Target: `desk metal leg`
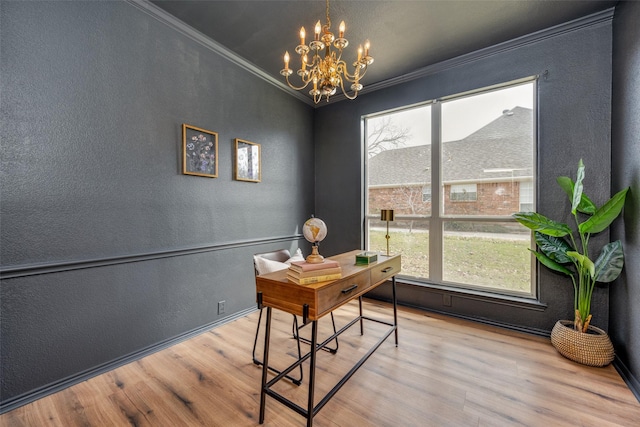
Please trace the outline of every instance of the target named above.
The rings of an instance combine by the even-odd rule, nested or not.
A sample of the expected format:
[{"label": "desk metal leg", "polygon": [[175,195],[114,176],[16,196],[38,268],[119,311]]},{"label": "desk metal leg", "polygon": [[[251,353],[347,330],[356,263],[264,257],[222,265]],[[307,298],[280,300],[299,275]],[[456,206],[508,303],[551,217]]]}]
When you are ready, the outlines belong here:
[{"label": "desk metal leg", "polygon": [[359,309],[360,325],[360,329],[361,335],[364,335],[363,316],[363,307],[362,309],[363,298],[361,295],[358,300],[359,304]]},{"label": "desk metal leg", "polygon": [[264,423],[265,414],[266,398],[266,389],[268,369],[268,365],[269,347],[271,326],[272,312],[272,308],[267,306],[267,311],[265,337],[263,363],[262,380],[261,391],[260,406],[259,423],[262,424]]},{"label": "desk metal leg", "polygon": [[312,322],[312,329],[310,357],[309,391],[308,398],[307,426],[308,427],[312,427],[313,423],[314,411],[314,395],[315,379],[316,363],[317,341],[317,319]]},{"label": "desk metal leg", "polygon": [[[318,404],[314,406],[315,394],[316,359],[318,350],[324,347],[338,336],[361,320],[359,317],[355,318],[323,342],[318,345],[318,320],[311,321],[312,326],[310,351],[288,367],[274,378],[267,382],[266,365],[263,365],[263,372],[261,396],[260,425],[264,420],[266,394],[273,397],[278,401],[303,416],[307,419],[307,427],[313,427],[313,418],[355,373],[391,334],[396,330],[396,345],[398,345],[397,338],[397,313],[394,309],[394,323],[375,318],[363,317],[367,320],[380,323],[390,327],[377,342],[369,350],[333,388],[322,397]],[[308,401],[306,409],[300,406],[270,388],[282,379],[291,371],[306,361],[310,359],[309,374]],[[267,330],[265,334],[265,361],[268,357],[269,337],[271,318],[271,311],[267,311]]]},{"label": "desk metal leg", "polygon": [[396,348],[398,345],[398,330],[397,311],[397,307],[396,286],[396,279],[394,275],[392,278],[392,286],[393,308],[394,317],[395,335],[395,342]]}]

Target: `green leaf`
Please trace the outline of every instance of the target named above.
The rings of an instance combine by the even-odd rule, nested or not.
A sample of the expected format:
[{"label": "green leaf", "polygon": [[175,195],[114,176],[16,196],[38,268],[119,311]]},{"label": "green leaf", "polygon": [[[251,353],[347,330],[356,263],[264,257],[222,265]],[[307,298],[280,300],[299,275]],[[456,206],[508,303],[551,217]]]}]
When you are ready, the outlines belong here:
[{"label": "green leaf", "polygon": [[578,169],[576,179],[573,190],[572,203],[572,214],[576,214],[577,209],[580,203],[582,197],[583,187],[583,180],[585,176],[585,167],[581,158],[579,162]]},{"label": "green leaf", "polygon": [[565,254],[574,249],[564,239],[545,235],[536,231],[535,236],[535,240],[541,252],[551,259],[561,264],[572,262],[572,259]]},{"label": "green leaf", "polygon": [[629,188],[625,188],[616,194],[600,208],[587,220],[579,225],[579,232],[582,234],[590,233],[591,234],[600,232],[607,228],[617,217],[620,213],[624,205],[626,196]]},{"label": "green leaf", "polygon": [[551,220],[540,214],[533,212],[519,212],[512,215],[513,218],[526,227],[530,229],[550,236],[561,237],[571,233],[571,229],[565,224]]},{"label": "green leaf", "polygon": [[585,272],[588,272],[591,278],[595,278],[595,266],[593,262],[586,256],[579,253],[575,251],[567,251],[567,255],[577,261],[579,265],[581,270]]},{"label": "green leaf", "polygon": [[606,283],[612,282],[614,280],[619,276],[624,264],[624,256],[622,247],[622,243],[618,240],[604,246],[599,256],[595,262],[596,274],[596,281]]},{"label": "green leaf", "polygon": [[568,275],[572,275],[572,271],[548,257],[545,254],[538,252],[529,249],[543,265],[554,271]]},{"label": "green leaf", "polygon": [[[582,213],[591,215],[595,213],[596,207],[594,203],[583,193],[582,193],[580,202],[577,208],[578,211]],[[562,176],[557,178],[557,182],[569,197],[570,201],[574,200],[573,199],[574,183],[569,177]]]}]

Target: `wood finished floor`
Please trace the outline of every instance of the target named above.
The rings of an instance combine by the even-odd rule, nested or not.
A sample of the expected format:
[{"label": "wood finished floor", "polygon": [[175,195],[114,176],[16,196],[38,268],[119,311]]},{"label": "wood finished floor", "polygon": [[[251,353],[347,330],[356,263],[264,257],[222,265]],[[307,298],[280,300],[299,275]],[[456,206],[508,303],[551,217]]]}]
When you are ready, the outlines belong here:
[{"label": "wood finished floor", "polygon": [[[597,368],[582,366],[565,359],[545,339],[411,309],[399,308],[400,345],[395,347],[392,335],[314,418],[314,426],[348,427],[361,426],[640,426],[640,405],[612,366]],[[256,312],[144,358],[19,408],[0,416],[0,426],[258,426],[261,369],[252,363],[251,350],[258,316]],[[355,325],[341,336],[338,354],[319,352],[316,394],[316,403],[381,335],[385,326],[366,321],[364,337]],[[291,316],[274,310],[271,361],[281,367],[291,363],[295,353],[294,341],[290,338]],[[268,396],[265,426],[304,426],[306,420]],[[282,381],[275,389],[304,407],[307,388]],[[365,300],[365,313],[388,319],[390,305]],[[356,315],[358,305],[351,303],[335,312],[338,328]],[[328,318],[321,320],[320,335],[328,333]]]}]

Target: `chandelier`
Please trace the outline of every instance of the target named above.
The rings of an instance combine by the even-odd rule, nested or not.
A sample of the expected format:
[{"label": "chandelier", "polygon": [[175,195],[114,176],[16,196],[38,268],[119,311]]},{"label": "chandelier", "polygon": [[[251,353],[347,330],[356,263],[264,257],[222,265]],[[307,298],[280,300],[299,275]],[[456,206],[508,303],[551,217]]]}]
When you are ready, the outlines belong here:
[{"label": "chandelier", "polygon": [[[316,105],[324,96],[328,102],[330,96],[334,95],[339,87],[347,99],[355,99],[358,93],[363,87],[360,81],[366,72],[367,68],[374,60],[369,54],[370,45],[368,39],[363,46],[359,46],[357,59],[353,64],[354,73],[349,73],[347,63],[342,59],[343,49],[348,46],[348,41],[344,38],[345,28],[344,20],[339,25],[339,37],[335,38],[330,30],[331,24],[329,13],[329,0],[326,0],[326,24],[322,27],[319,20],[315,25],[314,38],[307,46],[305,42],[306,33],[303,26],[300,31],[300,44],[295,48],[295,52],[300,56],[300,67],[296,72],[302,82],[300,86],[293,85],[288,78],[293,74],[293,70],[289,68],[290,57],[288,51],[284,54],[284,68],[280,72],[285,78],[288,85],[295,90],[302,90],[312,84],[314,88],[309,91]],[[344,87],[345,81],[351,83],[352,96],[348,95]],[[321,56],[321,51],[324,51],[324,56]]]}]

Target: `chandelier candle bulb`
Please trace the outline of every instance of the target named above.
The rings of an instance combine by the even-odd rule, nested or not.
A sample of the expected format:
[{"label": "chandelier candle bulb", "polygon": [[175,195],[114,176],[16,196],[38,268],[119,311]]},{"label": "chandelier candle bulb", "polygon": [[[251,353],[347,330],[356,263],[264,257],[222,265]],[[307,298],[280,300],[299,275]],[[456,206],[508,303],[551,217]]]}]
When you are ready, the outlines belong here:
[{"label": "chandelier candle bulb", "polygon": [[306,32],[305,31],[304,27],[301,27],[300,34],[300,43],[301,45],[305,45]]},{"label": "chandelier candle bulb", "polygon": [[358,59],[356,60],[360,61],[361,59],[363,50],[362,45],[359,45],[358,50]]},{"label": "chandelier candle bulb", "polygon": [[368,39],[365,43],[365,57],[368,56],[369,56],[370,43]]},{"label": "chandelier candle bulb", "polygon": [[315,26],[315,39],[316,41],[319,40],[319,36],[321,31],[321,26],[320,21],[318,21]]},{"label": "chandelier candle bulb", "polygon": [[342,20],[339,27],[339,37],[342,38],[344,37],[345,29],[346,29],[344,20],[343,22]]},{"label": "chandelier candle bulb", "polygon": [[290,58],[288,52],[289,51],[286,51],[284,57],[284,68],[287,69],[288,69],[289,62]]}]

